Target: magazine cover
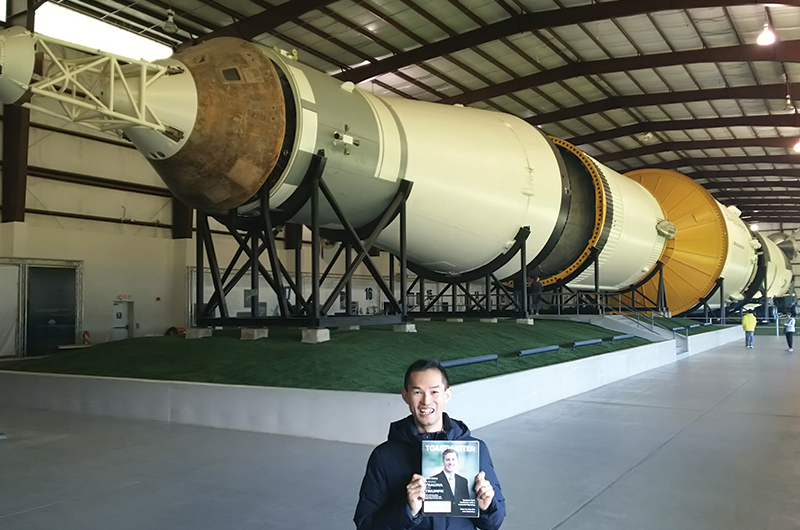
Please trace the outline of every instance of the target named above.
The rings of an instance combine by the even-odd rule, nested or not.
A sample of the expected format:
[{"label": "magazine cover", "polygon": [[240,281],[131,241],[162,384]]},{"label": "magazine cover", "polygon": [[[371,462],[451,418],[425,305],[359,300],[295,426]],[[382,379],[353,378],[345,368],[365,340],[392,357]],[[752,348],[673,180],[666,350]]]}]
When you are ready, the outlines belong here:
[{"label": "magazine cover", "polygon": [[480,472],[479,441],[422,441],[422,474],[426,479],[426,489],[422,512],[426,515],[437,515],[478,518],[479,512],[474,487],[475,476]]}]

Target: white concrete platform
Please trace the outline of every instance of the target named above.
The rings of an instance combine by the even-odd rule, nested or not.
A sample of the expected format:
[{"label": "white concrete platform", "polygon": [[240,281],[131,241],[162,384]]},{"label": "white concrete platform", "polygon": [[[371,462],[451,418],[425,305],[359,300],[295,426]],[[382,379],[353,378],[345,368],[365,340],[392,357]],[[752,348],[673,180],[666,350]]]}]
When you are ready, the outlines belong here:
[{"label": "white concrete platform", "polygon": [[[385,414],[401,415],[406,407],[395,395],[386,394],[212,384],[28,373],[0,371],[0,405],[69,411],[79,413],[152,420],[360,443],[376,443],[385,438]],[[477,428],[676,361],[674,341],[665,341],[578,360],[457,385],[449,407],[456,417],[469,417],[471,426]],[[362,420],[360,429],[343,428],[340,419],[351,414],[357,409]],[[735,338],[728,330],[723,330],[716,342]],[[487,403],[486,395],[491,395],[496,399]],[[504,403],[502,407],[495,406],[495,401]]]}]

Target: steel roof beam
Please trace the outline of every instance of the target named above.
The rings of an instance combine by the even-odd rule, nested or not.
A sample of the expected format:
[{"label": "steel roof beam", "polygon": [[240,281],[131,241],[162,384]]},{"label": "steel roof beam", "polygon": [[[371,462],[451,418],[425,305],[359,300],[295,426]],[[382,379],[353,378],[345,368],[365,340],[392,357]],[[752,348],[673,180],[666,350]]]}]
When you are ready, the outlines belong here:
[{"label": "steel roof beam", "polygon": [[[644,14],[668,10],[760,4],[767,4],[764,0],[619,0],[612,2],[594,3],[577,7],[565,8],[521,14],[507,19],[389,57],[374,64],[359,67],[339,74],[339,79],[358,82],[414,64],[513,35],[525,32]],[[780,0],[782,5],[800,6],[800,0]]]},{"label": "steel roof beam", "polygon": [[800,178],[800,168],[777,168],[775,169],[740,169],[724,171],[700,171],[683,173],[687,176],[694,179],[706,179],[711,180],[724,179],[728,179],[732,177],[791,177]]},{"label": "steel roof beam", "polygon": [[800,154],[788,154],[784,155],[768,155],[746,156],[706,157],[688,157],[655,164],[644,164],[639,167],[643,168],[649,168],[672,169],[684,167],[703,166],[717,166],[767,164],[796,164],[800,163]]},{"label": "steel roof beam", "polygon": [[[705,183],[704,187],[709,190],[715,189],[718,190],[726,190],[733,189],[742,190],[754,188],[800,188],[800,181],[789,181],[767,182],[748,182],[743,182]],[[761,190],[773,192],[775,190]]]},{"label": "steel roof beam", "polygon": [[223,36],[232,36],[250,40],[302,15],[306,13],[335,2],[337,0],[289,0],[283,4],[235,22],[198,38],[193,43],[198,43],[213,38]]},{"label": "steel roof beam", "polygon": [[782,200],[781,197],[800,198],[800,190],[786,190],[782,191],[729,191],[724,193],[721,197],[750,199],[761,198],[765,198],[774,202]]},{"label": "steel roof beam", "polygon": [[[746,217],[751,220],[762,222],[794,223],[800,222],[800,217],[796,216],[784,215],[772,215],[763,217],[758,214],[752,214]],[[745,214],[742,215],[745,217]]]},{"label": "steel roof beam", "polygon": [[678,120],[668,120],[637,123],[633,125],[616,128],[571,138],[563,138],[568,142],[578,145],[590,144],[615,138],[650,132],[673,131],[681,131],[693,129],[723,128],[744,126],[757,127],[800,127],[800,114],[784,114],[782,115],[745,116],[736,117]]},{"label": "steel roof beam", "polygon": [[[727,202],[736,201],[736,204],[746,205],[750,209],[758,209],[761,211],[766,211],[772,209],[777,209],[779,210],[795,208],[800,205],[796,199],[789,199],[781,200],[777,203],[773,202],[767,202],[767,200],[755,200],[751,199],[722,197],[719,199]],[[796,210],[796,211],[800,214],[800,210]]]},{"label": "steel roof beam", "polygon": [[[604,163],[649,155],[664,152],[716,149],[757,147],[769,147],[791,149],[797,142],[797,138],[776,137],[766,138],[741,138],[697,141],[685,141],[667,142],[601,155],[596,157],[600,162]],[[800,164],[800,153],[796,157],[796,162]]]},{"label": "steel roof beam", "polygon": [[799,211],[796,206],[787,206],[772,208],[766,208],[762,206],[758,206],[752,207],[752,206],[747,208],[746,213],[750,215],[764,215],[777,214],[782,212],[791,214],[795,215],[800,215]]},{"label": "steel roof beam", "polygon": [[[765,62],[795,62],[800,54],[800,40],[778,42],[772,46],[748,45],[723,47],[617,58],[573,63],[518,78],[441,100],[444,103],[455,103],[468,104],[567,79],[607,73],[649,69],[670,66],[703,63],[767,61]],[[597,5],[609,5],[615,2]]]},{"label": "steel roof beam", "polygon": [[[787,86],[782,83],[768,85],[733,87],[714,89],[658,93],[629,96],[617,96],[591,102],[587,104],[574,106],[566,109],[538,115],[525,120],[534,125],[541,125],[575,118],[610,110],[637,107],[642,107],[712,100],[749,99],[784,99],[787,91]],[[793,100],[800,99],[800,85],[790,85],[789,93]]]}]

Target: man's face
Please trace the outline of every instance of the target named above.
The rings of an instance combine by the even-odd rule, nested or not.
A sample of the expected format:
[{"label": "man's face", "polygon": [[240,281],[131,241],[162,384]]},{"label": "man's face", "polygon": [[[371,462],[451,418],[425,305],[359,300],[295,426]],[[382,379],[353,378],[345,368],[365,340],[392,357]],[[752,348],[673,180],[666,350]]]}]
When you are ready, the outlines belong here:
[{"label": "man's face", "polygon": [[457,453],[452,452],[445,455],[443,459],[443,465],[445,472],[449,474],[453,474],[457,470],[458,464],[458,460]]},{"label": "man's face", "polygon": [[451,393],[450,387],[446,389],[441,373],[438,369],[433,368],[428,370],[413,372],[409,379],[408,388],[403,389],[402,394],[403,399],[408,405],[415,424],[420,432],[437,432],[443,429],[442,415],[445,403],[450,399]]}]

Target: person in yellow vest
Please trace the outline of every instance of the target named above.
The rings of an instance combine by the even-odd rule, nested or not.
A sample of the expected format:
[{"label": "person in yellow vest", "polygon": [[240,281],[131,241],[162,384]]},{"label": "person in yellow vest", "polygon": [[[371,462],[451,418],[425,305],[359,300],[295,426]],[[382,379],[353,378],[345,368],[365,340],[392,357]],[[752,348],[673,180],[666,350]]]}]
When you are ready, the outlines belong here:
[{"label": "person in yellow vest", "polygon": [[745,336],[746,348],[753,348],[754,340],[754,333],[757,323],[756,317],[752,311],[747,311],[742,318],[742,326],[745,332]]}]

